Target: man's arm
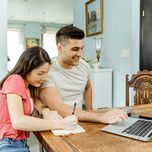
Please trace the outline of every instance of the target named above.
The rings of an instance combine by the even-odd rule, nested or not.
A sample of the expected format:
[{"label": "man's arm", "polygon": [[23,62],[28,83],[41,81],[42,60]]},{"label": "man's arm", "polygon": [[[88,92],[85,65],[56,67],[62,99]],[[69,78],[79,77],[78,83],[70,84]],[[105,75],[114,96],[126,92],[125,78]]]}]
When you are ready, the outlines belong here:
[{"label": "man's arm", "polygon": [[42,99],[37,99],[34,101],[34,105],[39,114],[42,115],[43,110],[50,109],[40,100]]},{"label": "man's arm", "polygon": [[91,110],[92,108],[92,89],[91,85],[90,80],[88,80],[84,91],[84,99],[85,105],[87,110]]},{"label": "man's arm", "polygon": [[[97,113],[85,111],[80,109],[76,109],[75,114],[77,116],[79,121],[84,121],[97,122],[108,123],[112,123],[126,119],[127,117],[126,113],[124,111],[116,109],[108,111],[109,112],[101,113]],[[56,87],[49,87],[41,89],[40,93],[40,97],[41,99],[50,109],[58,111],[59,114],[64,117],[72,114],[73,108],[71,106],[64,104],[58,93],[56,89]]]}]

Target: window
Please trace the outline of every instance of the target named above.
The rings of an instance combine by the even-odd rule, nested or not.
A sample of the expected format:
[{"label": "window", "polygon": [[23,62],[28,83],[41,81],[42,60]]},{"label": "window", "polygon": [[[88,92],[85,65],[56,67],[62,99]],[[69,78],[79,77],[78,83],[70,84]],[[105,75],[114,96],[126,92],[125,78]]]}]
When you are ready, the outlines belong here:
[{"label": "window", "polygon": [[43,47],[48,53],[50,57],[51,58],[56,57],[58,54],[56,43],[55,37],[56,33],[55,31],[47,31],[47,32],[43,34]]},{"label": "window", "polygon": [[8,71],[13,70],[11,69],[15,66],[16,62],[22,53],[24,49],[23,40],[23,33],[21,28],[17,27],[12,27],[10,28],[9,26],[7,36],[7,45],[8,53],[7,51],[8,58],[11,60],[9,61],[8,59],[8,64],[7,65]]}]

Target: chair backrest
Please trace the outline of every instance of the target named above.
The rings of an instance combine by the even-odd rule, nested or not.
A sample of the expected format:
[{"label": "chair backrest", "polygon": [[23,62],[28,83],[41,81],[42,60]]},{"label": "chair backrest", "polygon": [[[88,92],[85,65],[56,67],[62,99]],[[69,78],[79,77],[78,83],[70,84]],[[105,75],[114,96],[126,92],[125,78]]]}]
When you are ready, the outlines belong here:
[{"label": "chair backrest", "polygon": [[129,80],[128,76],[130,75],[126,75],[126,106],[129,106],[129,88],[133,88],[133,89],[135,92],[134,101],[134,105],[147,104],[152,103],[152,71],[151,71],[143,70],[145,71],[140,71],[136,73],[138,74],[133,74],[130,80]]}]

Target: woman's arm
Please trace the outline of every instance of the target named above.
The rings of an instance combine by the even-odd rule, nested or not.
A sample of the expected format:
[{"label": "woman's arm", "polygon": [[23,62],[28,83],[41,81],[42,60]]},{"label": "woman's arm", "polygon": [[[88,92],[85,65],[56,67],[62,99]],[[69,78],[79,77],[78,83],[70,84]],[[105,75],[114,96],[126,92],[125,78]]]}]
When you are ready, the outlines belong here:
[{"label": "woman's arm", "polygon": [[18,130],[31,131],[39,131],[43,130],[58,129],[73,129],[75,128],[77,123],[77,119],[76,116],[71,116],[67,118],[63,119],[64,118],[58,117],[58,118],[53,116],[45,119],[37,118],[30,116],[24,115],[23,106],[22,102],[23,102],[21,97],[19,95],[13,94],[7,94],[7,101],[9,113],[13,128]]}]

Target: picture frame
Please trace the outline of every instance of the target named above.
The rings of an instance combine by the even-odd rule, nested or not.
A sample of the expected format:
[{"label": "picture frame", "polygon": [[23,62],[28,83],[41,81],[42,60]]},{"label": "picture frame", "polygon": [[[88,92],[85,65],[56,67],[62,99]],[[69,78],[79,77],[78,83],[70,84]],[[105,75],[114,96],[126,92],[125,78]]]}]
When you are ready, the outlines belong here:
[{"label": "picture frame", "polygon": [[26,38],[25,41],[25,45],[26,49],[36,46],[40,46],[40,39],[38,38]]},{"label": "picture frame", "polygon": [[98,34],[102,34],[103,32],[103,0],[91,0],[85,3],[85,9],[86,25],[86,36],[93,36]]}]

